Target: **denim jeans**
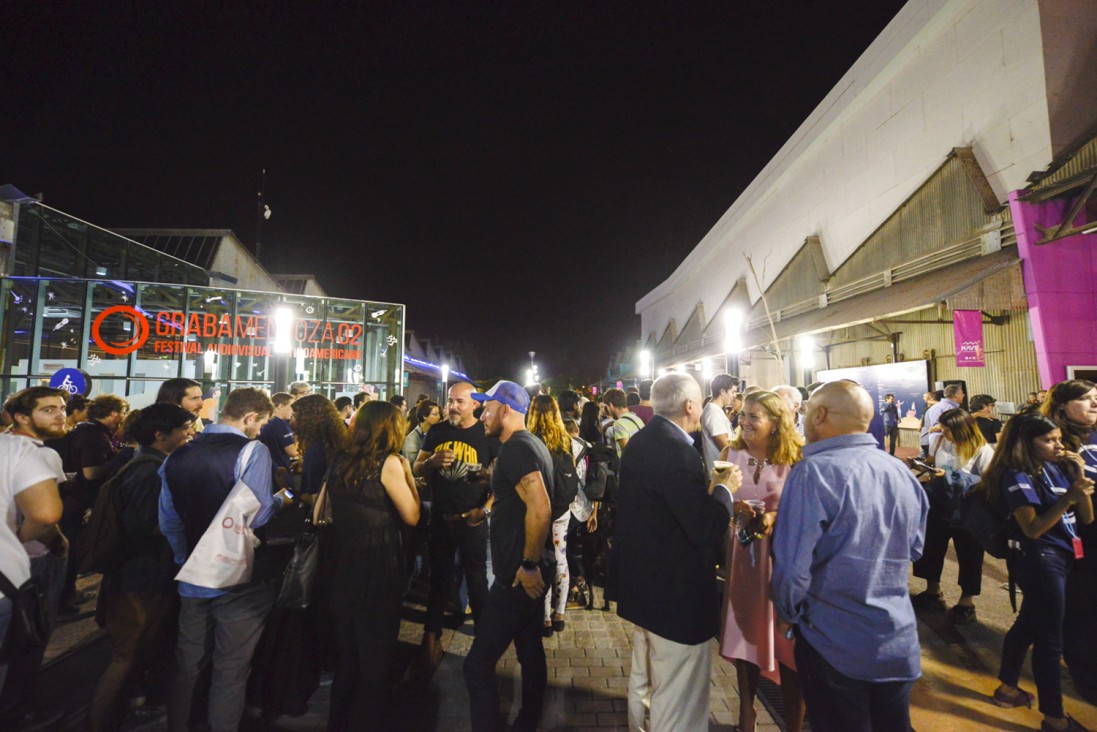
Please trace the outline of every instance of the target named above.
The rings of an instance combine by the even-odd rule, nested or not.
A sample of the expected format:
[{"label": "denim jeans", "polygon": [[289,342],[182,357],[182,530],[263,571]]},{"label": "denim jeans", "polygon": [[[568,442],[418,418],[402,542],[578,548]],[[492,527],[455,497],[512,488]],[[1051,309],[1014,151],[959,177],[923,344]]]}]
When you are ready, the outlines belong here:
[{"label": "denim jeans", "polygon": [[[547,683],[547,664],[541,636],[543,600],[530,598],[521,587],[512,587],[501,581],[492,585],[474,641],[463,666],[470,703],[472,732],[495,732],[500,728],[498,692],[495,671],[496,664],[513,640],[521,669],[522,689],[522,707],[513,726],[513,730],[535,730],[542,714]],[[543,577],[547,567],[542,564]]]},{"label": "denim jeans", "polygon": [[1013,625],[1005,636],[998,679],[1010,686],[1017,686],[1028,648],[1033,647],[1032,669],[1036,684],[1040,710],[1046,717],[1063,718],[1060,664],[1063,650],[1063,629],[1066,579],[1074,562],[1073,554],[1063,549],[1027,541],[1020,552],[1011,552],[1007,562],[1023,595],[1020,611]]},{"label": "denim jeans", "polygon": [[912,681],[874,682],[853,679],[841,673],[825,660],[803,637],[798,635],[795,643],[794,654],[808,716],[814,732],[904,732],[910,729],[909,706]]}]

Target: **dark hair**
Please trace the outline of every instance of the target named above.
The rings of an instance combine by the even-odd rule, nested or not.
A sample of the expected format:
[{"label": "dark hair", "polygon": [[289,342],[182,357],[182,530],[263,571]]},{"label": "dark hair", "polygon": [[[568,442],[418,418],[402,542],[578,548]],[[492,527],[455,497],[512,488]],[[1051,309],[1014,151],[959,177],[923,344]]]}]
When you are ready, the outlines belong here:
[{"label": "dark hair", "polygon": [[406,404],[406,400],[404,396],[398,394],[393,396],[389,400],[389,402],[398,407],[402,407]]},{"label": "dark hair", "polygon": [[580,437],[589,442],[596,444],[601,443],[602,439],[599,420],[600,414],[600,410],[599,405],[592,401],[585,404],[582,409],[580,421]]},{"label": "dark hair", "polygon": [[625,393],[619,389],[609,389],[604,393],[603,398],[604,403],[619,409],[627,407],[627,403]]},{"label": "dark hair", "polygon": [[293,396],[286,392],[277,392],[270,397],[274,408],[278,408],[289,404],[294,400]]},{"label": "dark hair", "polygon": [[642,381],[638,385],[638,392],[642,401],[647,401],[651,399],[651,393],[653,382],[650,378]]},{"label": "dark hair", "polygon": [[970,398],[969,403],[970,411],[973,413],[981,411],[988,406],[996,403],[996,400],[993,396],[985,394],[977,394]]},{"label": "dark hair", "polygon": [[310,394],[297,399],[292,406],[295,418],[295,433],[299,441],[302,455],[314,444],[321,444],[329,461],[333,458],[346,439],[346,426],[334,403],[321,394]]},{"label": "dark hair", "polygon": [[637,393],[631,392],[627,392],[626,397],[626,403],[629,408],[640,405],[641,400],[641,396]]},{"label": "dark hair", "polygon": [[885,395],[885,399],[889,398],[894,399],[894,394],[890,393],[886,394]]},{"label": "dark hair", "polygon": [[933,399],[938,402],[943,401],[945,397],[944,390],[937,390],[933,392]]},{"label": "dark hair", "polygon": [[353,404],[356,410],[366,400],[369,395],[365,392],[360,391],[355,394],[353,398]]},{"label": "dark hair", "polygon": [[4,404],[4,408],[13,419],[17,414],[30,415],[37,405],[38,400],[49,397],[60,397],[64,400],[68,395],[67,391],[46,386],[33,386],[14,393]]},{"label": "dark hair", "polygon": [[166,380],[160,387],[156,399],[156,403],[162,403],[179,405],[181,401],[184,397],[187,389],[195,387],[201,388],[200,382],[187,378],[180,377]]},{"label": "dark hair", "polygon": [[353,406],[353,401],[351,397],[343,396],[334,399],[334,405],[336,409],[340,412],[345,408]]},{"label": "dark hair", "polygon": [[78,394],[69,395],[66,405],[66,415],[71,416],[77,412],[85,410],[88,408],[88,401],[85,396]]},{"label": "dark hair", "polygon": [[362,406],[356,415],[346,441],[346,449],[340,462],[344,486],[350,490],[361,481],[377,473],[389,455],[400,455],[406,431],[406,421],[398,408],[389,402],[371,401]]},{"label": "dark hair", "polygon": [[274,407],[271,399],[264,390],[253,387],[242,387],[230,391],[226,399],[225,405],[221,411],[221,417],[236,420],[242,419],[247,413],[254,412],[261,417],[272,415]]},{"label": "dark hair", "polygon": [[142,446],[146,447],[156,442],[156,432],[167,434],[173,431],[193,424],[195,418],[191,412],[177,405],[161,402],[152,405],[136,412],[136,416],[128,431],[128,435]]},{"label": "dark hair", "polygon": [[723,391],[735,391],[738,387],[739,383],[739,379],[727,373],[722,373],[714,375],[710,382],[710,395],[715,398]]},{"label": "dark hair", "polygon": [[1094,427],[1075,424],[1067,418],[1065,410],[1067,403],[1081,398],[1095,388],[1095,384],[1087,380],[1065,380],[1053,386],[1044,402],[1039,408],[1041,413],[1056,422],[1063,432],[1063,444],[1068,450],[1076,451],[1088,441],[1088,434]]},{"label": "dark hair", "polygon": [[557,402],[559,407],[560,412],[564,415],[573,414],[577,414],[577,410],[580,399],[579,395],[575,390],[568,389],[560,392],[557,398]]},{"label": "dark hair", "polygon": [[993,506],[1001,507],[1004,503],[1002,492],[1002,480],[1006,470],[1013,470],[1032,475],[1043,466],[1033,456],[1031,446],[1033,440],[1054,430],[1059,429],[1059,425],[1047,417],[1035,412],[1019,413],[1007,422],[995,447],[995,452],[990,464],[984,472],[980,484],[974,489],[983,493],[985,500]]},{"label": "dark hair", "polygon": [[128,403],[120,397],[108,394],[97,397],[88,403],[88,419],[97,420],[105,418],[115,412],[126,412],[129,407]]},{"label": "dark hair", "polygon": [[440,408],[439,404],[432,400],[428,399],[419,403],[416,409],[415,415],[416,419],[416,424],[420,423],[428,417],[434,408]]}]

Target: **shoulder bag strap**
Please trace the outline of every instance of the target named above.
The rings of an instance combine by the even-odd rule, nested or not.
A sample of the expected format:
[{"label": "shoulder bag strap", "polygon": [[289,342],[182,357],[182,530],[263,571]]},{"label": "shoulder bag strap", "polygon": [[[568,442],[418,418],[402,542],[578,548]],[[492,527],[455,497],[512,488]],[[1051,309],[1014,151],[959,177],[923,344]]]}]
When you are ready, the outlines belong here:
[{"label": "shoulder bag strap", "polygon": [[314,525],[322,525],[331,523],[331,510],[328,504],[328,482],[336,461],[334,458],[329,464],[322,479],[322,487],[314,504],[311,520]]},{"label": "shoulder bag strap", "polygon": [[18,590],[6,576],[0,571],[0,591],[2,591],[5,597],[12,601],[13,604],[18,593]]}]

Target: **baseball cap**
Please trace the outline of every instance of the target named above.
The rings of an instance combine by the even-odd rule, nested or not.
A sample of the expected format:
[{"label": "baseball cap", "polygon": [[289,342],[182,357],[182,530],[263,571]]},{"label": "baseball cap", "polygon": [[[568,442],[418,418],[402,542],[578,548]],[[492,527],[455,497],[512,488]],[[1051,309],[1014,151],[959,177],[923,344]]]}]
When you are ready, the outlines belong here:
[{"label": "baseball cap", "polygon": [[996,403],[996,399],[993,396],[984,394],[973,395],[969,401],[969,405],[971,412],[976,412],[980,411],[989,405]]},{"label": "baseball cap", "polygon": [[471,398],[478,402],[498,401],[523,414],[527,413],[530,402],[530,397],[526,390],[513,381],[500,380],[485,393],[472,393]]}]

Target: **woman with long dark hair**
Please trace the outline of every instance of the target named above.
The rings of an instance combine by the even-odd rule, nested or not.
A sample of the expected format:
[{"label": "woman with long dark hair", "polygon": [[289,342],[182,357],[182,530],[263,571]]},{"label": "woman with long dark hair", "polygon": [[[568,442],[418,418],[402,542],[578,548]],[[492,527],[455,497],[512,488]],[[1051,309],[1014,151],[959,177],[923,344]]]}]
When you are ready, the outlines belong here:
[{"label": "woman with long dark hair", "polygon": [[793,643],[776,631],[776,619],[770,586],[772,562],[769,538],[775,524],[784,482],[792,466],[800,460],[803,439],[796,430],[794,418],[784,398],[772,392],[755,390],[744,398],[736,434],[719,458],[737,464],[743,474],[742,485],[736,496],[734,521],[728,543],[728,575],[723,606],[719,654],[736,665],[740,700],[738,729],[747,732],[755,729],[756,717],[754,702],[761,674],[781,686],[787,712],[787,729],[796,732],[802,728],[805,709],[793,655]]},{"label": "woman with long dark hair", "polygon": [[414,526],[419,519],[419,499],[409,462],[401,454],[407,424],[400,410],[388,401],[365,402],[356,415],[343,452],[336,458],[327,483],[326,500],[330,501],[332,524],[330,535],[332,581],[329,602],[337,645],[337,657],[328,726],[330,730],[391,729],[384,715],[385,683],[397,643],[400,623],[401,596],[406,583],[401,540],[401,525]]},{"label": "woman with long dark hair", "polygon": [[297,438],[299,454],[303,456],[302,460],[300,489],[302,494],[318,494],[321,488],[324,475],[331,461],[346,441],[347,427],[332,401],[320,394],[309,394],[292,402],[294,432]]},{"label": "woman with long dark hair", "polygon": [[998,679],[1002,682],[993,695],[994,703],[1004,707],[1031,706],[1034,696],[1016,686],[1030,645],[1033,649],[1032,667],[1039,699],[1039,708],[1044,716],[1041,731],[1060,730],[1084,731],[1083,727],[1063,712],[1060,667],[1063,645],[1063,626],[1066,578],[1072,569],[1080,545],[1076,526],[1093,522],[1093,481],[1084,477],[1082,457],[1063,448],[1061,428],[1053,421],[1037,413],[1023,413],[1008,421],[993,458],[976,490],[984,492],[988,504],[1008,510],[1016,525],[1020,551],[1011,551],[1006,562],[1024,594],[1019,614],[1004,640]]},{"label": "woman with long dark hair", "polygon": [[940,581],[949,542],[954,543],[959,569],[960,600],[948,613],[949,620],[958,626],[976,621],[974,597],[981,592],[984,549],[967,530],[962,527],[958,513],[960,496],[975,483],[988,467],[993,457],[993,449],[987,444],[973,416],[964,410],[957,408],[942,413],[939,420],[943,436],[932,459],[937,470],[933,480],[926,484],[930,494],[930,510],[927,516],[926,537],[922,556],[914,563],[913,574],[927,581],[926,590],[911,598],[915,606],[944,605]]},{"label": "woman with long dark hair", "polygon": [[[1076,562],[1076,571],[1068,575],[1063,637],[1071,641],[1064,646],[1064,656],[1079,693],[1091,703],[1097,704],[1097,655],[1093,652],[1097,645],[1097,523],[1078,526],[1078,533],[1083,542],[1084,557]],[[1097,388],[1093,382],[1086,380],[1070,380],[1054,385],[1040,410],[1058,424],[1063,434],[1062,441],[1066,449],[1077,452],[1082,456],[1088,478],[1097,480],[1097,435],[1093,432],[1097,422]]]}]

